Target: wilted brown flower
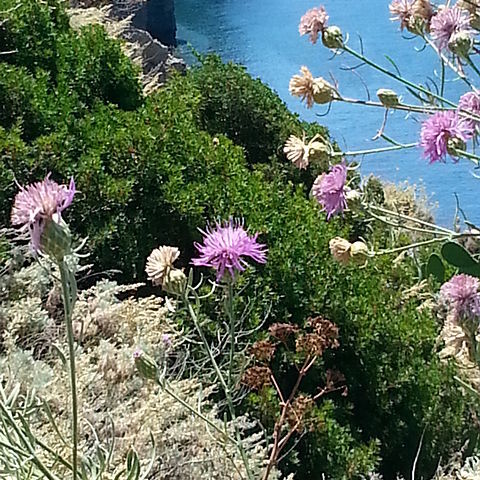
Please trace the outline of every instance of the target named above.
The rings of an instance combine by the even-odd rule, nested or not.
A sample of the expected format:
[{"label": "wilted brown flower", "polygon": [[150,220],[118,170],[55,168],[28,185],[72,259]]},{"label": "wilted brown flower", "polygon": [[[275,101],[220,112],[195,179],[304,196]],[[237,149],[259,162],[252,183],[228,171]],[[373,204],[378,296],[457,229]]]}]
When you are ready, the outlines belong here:
[{"label": "wilted brown flower", "polygon": [[262,388],[271,384],[271,377],[270,379],[271,372],[270,368],[263,366],[253,366],[246,370],[242,378],[241,383],[245,385],[249,388],[253,390],[261,390]]},{"label": "wilted brown flower", "polygon": [[317,317],[309,318],[306,324],[306,326],[312,329],[314,333],[306,333],[299,336],[296,342],[296,349],[298,353],[303,353],[310,356],[321,356],[326,349],[331,348],[338,348],[339,344],[338,339],[338,327],[328,320],[318,315]]},{"label": "wilted brown flower", "polygon": [[334,98],[334,87],[328,82],[321,77],[315,78],[306,66],[302,66],[301,71],[302,75],[294,75],[291,79],[289,85],[289,91],[294,96],[300,97],[302,101],[305,101],[308,108],[312,107],[314,103],[323,104],[331,102]]},{"label": "wilted brown flower", "polygon": [[297,168],[302,169],[306,169],[309,163],[308,154],[308,146],[304,143],[305,137],[303,140],[299,138],[294,135],[291,135],[286,142],[283,150],[287,157]]},{"label": "wilted brown flower", "polygon": [[164,282],[170,271],[174,268],[173,264],[178,257],[180,253],[178,248],[169,246],[161,246],[160,248],[154,249],[148,258],[145,270],[149,279],[153,282],[154,285],[163,285]]},{"label": "wilted brown flower", "polygon": [[329,245],[330,251],[335,260],[344,265],[348,264],[350,260],[351,256],[350,251],[352,244],[347,240],[340,237],[336,237],[330,240]]},{"label": "wilted brown flower", "polygon": [[300,394],[295,398],[287,412],[287,421],[291,429],[299,430],[303,430],[306,426],[306,424],[315,404],[312,398],[308,396]]},{"label": "wilted brown flower", "polygon": [[298,326],[286,323],[273,323],[269,328],[269,332],[271,336],[281,341],[281,342],[285,343],[290,335],[295,334],[298,330]]},{"label": "wilted brown flower", "polygon": [[250,349],[250,353],[254,356],[255,359],[261,362],[269,362],[272,358],[275,352],[275,345],[271,342],[267,340],[262,340],[254,343]]}]

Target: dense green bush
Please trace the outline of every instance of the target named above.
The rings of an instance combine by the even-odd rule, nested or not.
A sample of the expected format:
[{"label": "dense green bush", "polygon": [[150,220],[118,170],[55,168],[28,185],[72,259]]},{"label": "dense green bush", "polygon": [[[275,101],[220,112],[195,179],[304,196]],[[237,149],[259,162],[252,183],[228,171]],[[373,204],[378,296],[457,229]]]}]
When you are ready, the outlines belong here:
[{"label": "dense green bush", "polygon": [[[58,5],[26,0],[12,14],[11,27],[2,26],[1,48],[18,48],[20,55],[7,57],[9,62],[30,71],[3,65],[0,74],[0,103],[4,105],[0,135],[0,188],[1,224],[6,225],[15,192],[14,177],[21,183],[33,181],[52,171],[55,179],[64,181],[74,174],[79,192],[67,216],[74,232],[87,237],[96,269],[121,269],[123,279],[142,278],[145,260],[152,248],[161,244],[178,245],[182,251],[181,263],[186,267],[193,253],[193,243],[208,220],[242,217],[269,247],[268,264],[245,276],[246,292],[253,301],[250,322],[258,322],[263,312],[271,307],[270,321],[290,321],[301,324],[309,315],[323,313],[340,326],[341,348],[325,358],[325,366],[338,369],[346,376],[349,396],[333,395],[318,407],[325,427],[304,437],[284,467],[296,472],[299,479],[319,478],[322,472],[334,479],[353,478],[370,470],[377,460],[377,442],[384,472],[409,471],[424,428],[425,439],[417,471],[419,475],[429,473],[439,457],[458,447],[468,434],[468,404],[452,381],[450,368],[440,364],[434,352],[437,327],[432,316],[417,311],[418,301],[402,298],[402,290],[413,284],[413,265],[392,265],[389,259],[373,259],[365,269],[341,266],[333,262],[327,247],[330,237],[340,234],[354,239],[359,228],[346,217],[327,223],[314,202],[308,199],[308,182],[290,171],[280,152],[285,139],[293,131],[300,133],[302,126],[273,93],[238,68],[211,59],[185,77],[175,77],[168,86],[142,103],[134,70],[99,28],[85,30],[78,36],[66,28]],[[302,387],[306,392],[316,387],[324,373],[320,370]],[[18,75],[27,93],[23,94],[13,83]],[[28,28],[28,13],[38,9],[39,13]],[[286,374],[281,380],[287,386],[292,377]],[[12,30],[14,35],[8,40],[4,32]],[[51,122],[60,111],[62,121]],[[39,48],[29,53],[27,43]],[[385,236],[379,234],[375,241],[382,242]],[[256,411],[268,420],[268,413]]]}]

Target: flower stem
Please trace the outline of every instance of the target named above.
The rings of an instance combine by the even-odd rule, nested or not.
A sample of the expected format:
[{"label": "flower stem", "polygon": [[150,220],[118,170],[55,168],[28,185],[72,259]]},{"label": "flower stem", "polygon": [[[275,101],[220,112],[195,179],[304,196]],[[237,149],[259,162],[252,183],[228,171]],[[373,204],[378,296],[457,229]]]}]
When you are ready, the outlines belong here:
[{"label": "flower stem", "polygon": [[412,143],[410,144],[405,144],[397,145],[386,147],[382,147],[374,149],[369,149],[356,151],[344,152],[333,152],[332,156],[358,156],[393,151],[404,149],[411,148],[418,146],[418,143]]},{"label": "flower stem", "polygon": [[235,315],[233,303],[233,281],[231,280],[228,282],[228,286],[226,296],[225,308],[228,318],[229,316],[230,340],[229,369],[228,374],[228,382],[229,388],[233,388],[232,376],[233,378],[233,369],[235,346]]},{"label": "flower stem", "polygon": [[352,49],[345,44],[342,48],[348,53],[374,68],[378,70],[388,76],[398,81],[411,88],[421,92],[427,95],[435,98],[446,104],[456,108],[456,104],[439,95],[432,92],[427,89],[408,80],[384,68],[377,64],[358,52]]},{"label": "flower stem", "polygon": [[72,476],[73,480],[77,480],[78,448],[78,408],[76,378],[75,355],[75,343],[73,330],[72,317],[73,308],[76,294],[76,281],[74,277],[63,260],[58,263],[60,272],[66,324],[68,345],[69,349],[69,363],[70,371],[72,410]]},{"label": "flower stem", "polygon": [[249,462],[241,440],[240,432],[236,423],[236,415],[230,388],[225,379],[209,346],[208,342],[198,321],[197,315],[188,297],[188,292],[186,292],[183,297],[184,302],[186,305],[190,316],[194,324],[196,329],[200,336],[211,363],[216,373],[224,392],[232,421],[234,425],[237,440],[235,444],[240,454],[249,480],[255,480],[250,469]]}]

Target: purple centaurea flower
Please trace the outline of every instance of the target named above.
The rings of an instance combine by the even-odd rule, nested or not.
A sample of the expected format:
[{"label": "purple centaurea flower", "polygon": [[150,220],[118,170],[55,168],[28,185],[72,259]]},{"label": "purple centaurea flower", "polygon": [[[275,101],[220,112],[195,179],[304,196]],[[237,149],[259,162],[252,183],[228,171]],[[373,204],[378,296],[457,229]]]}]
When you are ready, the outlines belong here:
[{"label": "purple centaurea flower", "polygon": [[11,221],[14,226],[21,226],[20,231],[30,230],[32,250],[36,253],[42,251],[41,244],[42,234],[46,225],[52,221],[60,224],[61,218],[61,214],[72,202],[76,191],[74,181],[72,177],[69,186],[61,185],[50,179],[50,172],[43,181],[36,182],[26,187],[21,187],[20,192],[16,195],[11,215]]},{"label": "purple centaurea flower", "polygon": [[461,32],[469,34],[474,34],[470,26],[470,16],[468,11],[464,10],[457,6],[452,7],[444,7],[438,11],[438,13],[432,17],[430,27],[431,36],[435,44],[440,51],[446,49],[453,35]]},{"label": "purple centaurea flower", "polygon": [[447,111],[439,111],[432,115],[422,124],[420,145],[423,149],[425,158],[429,158],[431,163],[438,161],[444,161],[449,149],[449,140],[459,140],[464,142],[473,136],[473,131],[469,122],[465,119],[460,117],[456,111],[449,110]]},{"label": "purple centaurea flower", "polygon": [[440,290],[440,295],[453,309],[456,318],[472,318],[480,315],[480,296],[478,292],[479,285],[479,281],[477,278],[464,274],[454,275],[448,282],[443,284]]},{"label": "purple centaurea flower", "polygon": [[343,212],[347,207],[347,201],[346,197],[347,189],[346,185],[347,175],[347,167],[344,161],[340,164],[338,164],[331,167],[329,173],[324,173],[316,178],[312,188],[312,194],[320,204],[322,206],[322,210],[327,213],[327,220],[328,220],[335,215]]},{"label": "purple centaurea flower", "polygon": [[232,219],[224,224],[216,223],[215,228],[207,227],[206,231],[200,230],[203,235],[203,245],[195,241],[195,246],[198,251],[200,256],[192,260],[193,265],[198,266],[205,266],[214,268],[217,272],[217,281],[221,280],[228,271],[232,280],[234,279],[236,272],[245,270],[247,263],[244,257],[249,257],[255,261],[262,264],[266,263],[266,259],[267,247],[263,244],[256,243],[258,234],[253,235],[249,235],[243,227],[242,223],[238,221],[234,222]]},{"label": "purple centaurea flower", "polygon": [[[470,112],[475,115],[480,116],[480,94],[476,91],[468,92],[461,96],[458,105],[458,109]],[[480,125],[480,121],[468,118],[463,117],[469,124],[472,130],[475,130],[476,127]]]}]

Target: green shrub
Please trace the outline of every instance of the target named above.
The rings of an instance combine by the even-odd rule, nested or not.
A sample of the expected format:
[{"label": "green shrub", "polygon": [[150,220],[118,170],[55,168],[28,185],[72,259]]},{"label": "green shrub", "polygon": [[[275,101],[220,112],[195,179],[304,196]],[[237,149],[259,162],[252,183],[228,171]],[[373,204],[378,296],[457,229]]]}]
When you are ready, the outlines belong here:
[{"label": "green shrub", "polygon": [[59,37],[58,42],[58,57],[56,65],[58,72],[57,76],[58,94],[62,96],[67,96],[74,92],[78,95],[80,102],[85,105],[92,106],[97,100],[106,103],[113,103],[124,109],[128,110],[137,108],[143,102],[141,86],[138,79],[139,71],[124,54],[121,49],[119,42],[113,40],[108,37],[103,27],[97,25],[84,27],[80,32],[69,32]]},{"label": "green shrub", "polygon": [[59,36],[69,30],[69,20],[62,1],[54,0],[39,1],[35,0],[0,0],[1,21],[0,28],[0,52],[15,52],[10,54],[1,56],[3,60],[16,65],[25,67],[33,73],[39,68],[48,71],[54,80],[56,76],[57,42]]},{"label": "green shrub", "polygon": [[[132,68],[121,55],[117,44],[111,43],[98,28],[84,30],[78,38],[51,19],[55,8],[39,2],[40,19],[50,12],[44,30],[31,28],[31,42],[40,48],[28,57],[22,38],[29,36],[26,27],[12,41],[23,53],[17,58],[33,75],[4,65],[0,79],[0,91],[15,119],[13,124],[4,113],[0,133],[0,191],[1,223],[6,225],[16,189],[13,179],[26,184],[52,171],[55,179],[65,181],[74,174],[79,192],[66,217],[77,235],[87,236],[96,270],[121,269],[123,279],[142,278],[146,256],[159,244],[178,245],[182,251],[181,264],[187,266],[193,254],[193,241],[200,239],[197,229],[210,220],[242,217],[253,231],[258,231],[269,248],[267,265],[245,275],[245,294],[252,299],[250,323],[258,323],[267,309],[271,312],[268,321],[289,321],[302,324],[310,314],[325,314],[340,327],[340,349],[325,357],[325,367],[338,369],[345,375],[349,396],[334,395],[319,406],[319,415],[323,415],[324,428],[303,437],[284,469],[297,471],[297,479],[320,478],[321,472],[334,479],[352,478],[368,471],[377,461],[377,448],[386,474],[410,469],[423,429],[426,435],[417,470],[419,476],[428,474],[439,457],[458,447],[468,434],[469,405],[453,382],[450,368],[439,363],[435,355],[436,322],[429,314],[417,312],[418,301],[402,298],[402,290],[413,284],[414,265],[392,265],[389,259],[373,259],[366,268],[344,267],[332,262],[327,241],[335,235],[357,236],[348,216],[328,223],[308,195],[308,178],[299,177],[278,153],[289,133],[301,131],[301,124],[265,86],[252,80],[240,69],[211,60],[185,77],[176,77],[166,88],[141,103]],[[301,389],[312,391],[322,382],[323,372],[319,370]],[[33,93],[30,99],[16,88],[11,77],[19,72],[26,91]],[[26,23],[25,11],[35,11],[36,2],[29,0],[18,9]],[[44,96],[45,78],[37,68],[42,65],[52,74]],[[50,109],[61,119],[47,128],[51,120]],[[40,32],[56,44],[49,50]],[[281,379],[287,386],[292,377],[285,374]],[[380,234],[374,240],[381,243],[388,236]],[[58,97],[53,107],[49,97],[57,93]],[[286,372],[289,365],[278,365],[279,372]],[[256,411],[268,420],[268,412]],[[116,81],[108,84],[108,74]],[[220,112],[215,120],[215,104]],[[17,19],[11,25],[24,25]],[[210,134],[219,135],[218,143]]]}]

